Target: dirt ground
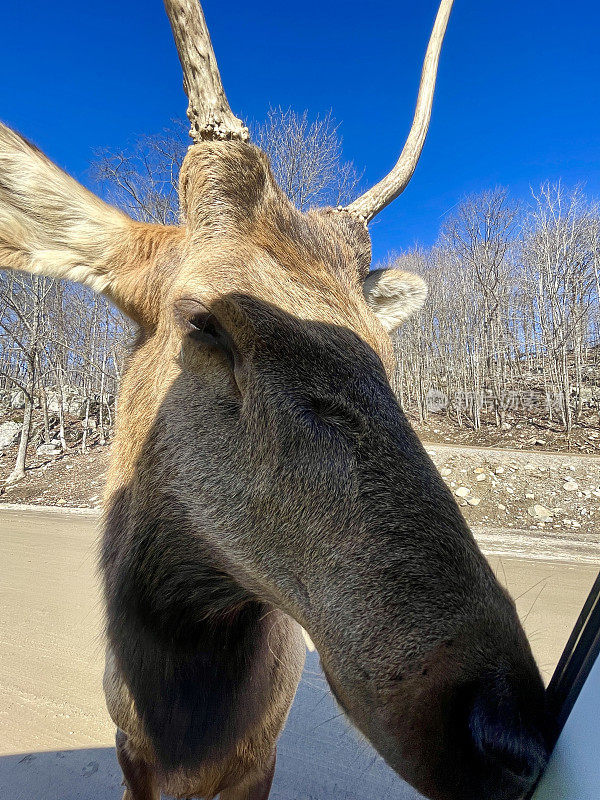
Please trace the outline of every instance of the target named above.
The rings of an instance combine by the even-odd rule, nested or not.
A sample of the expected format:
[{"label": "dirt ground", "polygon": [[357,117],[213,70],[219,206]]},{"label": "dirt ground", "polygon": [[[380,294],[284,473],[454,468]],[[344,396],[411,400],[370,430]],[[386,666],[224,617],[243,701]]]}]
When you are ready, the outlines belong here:
[{"label": "dirt ground", "polygon": [[[15,503],[86,508],[95,508],[100,506],[111,447],[95,445],[85,455],[75,450],[59,456],[45,456],[41,457],[32,455],[29,459],[25,478],[14,486],[0,486],[0,503]],[[16,454],[16,448],[12,447],[6,450],[0,457],[0,484],[4,481],[11,472]]]},{"label": "dirt ground", "polygon": [[436,444],[427,444],[426,448],[457,500],[470,525],[524,530],[534,532],[543,531],[545,535],[568,535],[581,542],[600,543],[600,457],[559,453],[526,452]]},{"label": "dirt ground", "polygon": [[428,421],[420,421],[415,412],[406,412],[411,424],[421,439],[431,442],[467,446],[491,447],[502,449],[529,450],[572,453],[600,454],[600,420],[598,412],[586,408],[585,417],[575,425],[568,437],[557,422],[551,423],[541,414],[528,418],[508,412],[504,428],[497,426],[492,414],[483,414],[480,429],[475,430],[466,422],[461,428],[455,420],[444,413],[430,413]]}]

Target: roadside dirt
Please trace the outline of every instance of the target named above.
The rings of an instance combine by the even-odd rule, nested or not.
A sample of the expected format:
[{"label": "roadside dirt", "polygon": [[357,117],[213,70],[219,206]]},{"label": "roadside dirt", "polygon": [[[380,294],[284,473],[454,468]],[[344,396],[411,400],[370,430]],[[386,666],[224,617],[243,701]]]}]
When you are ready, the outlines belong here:
[{"label": "roadside dirt", "polygon": [[469,524],[480,527],[497,527],[572,537],[583,542],[600,543],[600,459],[596,456],[572,455],[564,453],[540,453],[440,445],[427,443],[426,448],[447,484],[454,494]]},{"label": "roadside dirt", "polygon": [[[0,486],[0,503],[13,503],[84,508],[93,508],[100,507],[110,453],[110,446],[94,445],[86,455],[75,451],[57,456],[33,456],[29,459],[26,477],[14,486]],[[0,458],[0,482],[6,480],[12,468],[16,454],[16,447],[10,447]]]},{"label": "roadside dirt", "polygon": [[581,422],[574,427],[570,436],[566,435],[559,425],[550,423],[544,418],[540,416],[526,420],[515,415],[507,415],[507,429],[500,428],[490,419],[483,418],[481,428],[477,431],[466,425],[460,428],[455,421],[440,413],[432,413],[426,422],[420,421],[414,413],[408,412],[408,416],[413,427],[422,440],[459,446],[476,446],[502,449],[594,454],[600,454],[600,425],[597,413],[588,412],[586,422]]}]

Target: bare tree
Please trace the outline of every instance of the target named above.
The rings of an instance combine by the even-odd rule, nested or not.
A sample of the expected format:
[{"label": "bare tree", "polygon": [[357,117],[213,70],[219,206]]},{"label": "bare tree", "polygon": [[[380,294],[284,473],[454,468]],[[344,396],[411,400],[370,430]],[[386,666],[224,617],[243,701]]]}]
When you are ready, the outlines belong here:
[{"label": "bare tree", "polygon": [[36,275],[24,275],[20,273],[11,273],[4,276],[3,295],[4,313],[0,322],[3,333],[4,366],[3,377],[20,390],[23,396],[23,418],[17,456],[13,470],[7,479],[7,483],[15,483],[24,477],[27,449],[29,442],[34,405],[34,392],[38,375],[39,360],[41,345],[44,335],[44,308],[49,288],[49,280]]},{"label": "bare tree", "polygon": [[558,407],[563,426],[568,433],[572,430],[573,422],[572,395],[576,398],[575,415],[579,418],[581,411],[582,370],[584,347],[589,338],[591,323],[590,312],[598,302],[597,264],[598,256],[595,235],[598,224],[598,207],[587,203],[579,187],[568,193],[560,184],[544,184],[534,196],[534,205],[527,218],[522,244],[522,258],[532,289],[535,284],[537,291],[533,294],[538,323],[538,335],[549,373],[551,383],[556,390],[559,401]]},{"label": "bare tree", "polygon": [[397,390],[405,407],[413,409],[423,422],[436,404],[435,396],[443,397],[443,409],[461,426],[467,424],[478,430],[491,412],[494,424],[502,428],[509,410],[529,423],[545,409],[551,424],[556,416],[568,437],[574,424],[583,419],[584,403],[592,411],[595,393],[600,397],[600,376],[597,363],[600,352],[599,314],[600,212],[597,204],[585,197],[579,188],[568,192],[563,186],[545,184],[526,208],[515,205],[503,188],[466,199],[444,225],[437,245],[428,251],[411,251],[396,258],[395,265],[424,275],[429,286],[429,299],[420,316],[401,328],[394,342],[398,359]]},{"label": "bare tree", "polygon": [[113,151],[106,149],[97,151],[96,160],[92,167],[92,173],[107,199],[138,220],[163,224],[175,224],[179,221],[178,188],[179,171],[187,148],[187,132],[183,123],[176,120],[159,134],[140,137],[129,150]]},{"label": "bare tree", "polygon": [[461,203],[455,215],[443,226],[442,237],[460,265],[465,303],[469,309],[468,320],[477,330],[470,338],[468,352],[471,367],[473,390],[473,419],[476,429],[480,426],[481,389],[490,389],[496,422],[499,427],[504,421],[508,373],[506,360],[510,350],[506,323],[510,298],[510,249],[515,239],[518,209],[509,199],[507,189],[498,188],[467,199]]},{"label": "bare tree", "polygon": [[323,118],[317,115],[311,120],[306,110],[300,114],[291,109],[284,110],[278,108],[269,110],[266,122],[256,127],[256,138],[258,146],[268,154],[276,178],[280,186],[299,209],[303,210],[317,204],[337,206],[346,204],[356,193],[360,178],[352,162],[342,160],[342,141],[337,124],[329,111]]}]

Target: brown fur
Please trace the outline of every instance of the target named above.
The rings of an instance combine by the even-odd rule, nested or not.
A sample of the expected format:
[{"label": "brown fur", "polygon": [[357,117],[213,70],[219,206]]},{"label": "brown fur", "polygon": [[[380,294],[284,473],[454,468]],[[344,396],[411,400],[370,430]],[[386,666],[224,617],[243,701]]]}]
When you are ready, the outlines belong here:
[{"label": "brown fur", "polygon": [[[324,210],[299,214],[277,188],[264,154],[249,145],[225,142],[193,146],[182,167],[180,196],[187,226],[167,230],[131,222],[78,187],[17,137],[2,128],[0,144],[0,264],[75,278],[106,292],[141,324],[141,333],[122,383],[116,439],[106,494],[107,515],[102,560],[106,596],[108,649],[105,688],[109,711],[120,731],[118,745],[131,800],[151,800],[157,788],[179,797],[264,797],[269,787],[276,741],[288,712],[305,656],[300,624],[310,633],[339,704],[391,765],[425,794],[437,800],[516,800],[530,787],[545,759],[544,689],[512,602],[498,584],[444,484],[406,421],[388,385],[394,365],[388,333],[425,299],[421,280],[387,271],[367,279],[371,249],[367,232],[350,214]],[[24,190],[17,179],[21,169],[33,176]]]}]

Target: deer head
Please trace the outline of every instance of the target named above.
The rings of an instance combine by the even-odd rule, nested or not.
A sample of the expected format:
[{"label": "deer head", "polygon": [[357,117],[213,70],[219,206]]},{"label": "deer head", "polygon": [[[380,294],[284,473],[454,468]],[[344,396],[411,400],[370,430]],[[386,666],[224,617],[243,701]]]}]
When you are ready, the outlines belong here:
[{"label": "deer head", "polygon": [[439,54],[453,0],[442,0],[426,55],[413,126],[398,162],[386,178],[344,209],[296,210],[277,187],[264,154],[248,142],[248,131],[228,107],[202,12],[195,0],[165,0],[183,69],[193,141],[181,169],[180,198],[184,224],[174,228],[137,223],[82,188],[18,135],[0,128],[0,265],[79,281],[108,296],[139,324],[140,333],[121,387],[117,435],[106,497],[108,525],[104,556],[110,606],[118,617],[124,567],[133,552],[144,566],[127,583],[155,610],[156,587],[170,586],[161,597],[171,624],[194,593],[208,560],[220,575],[219,600],[223,610],[256,597],[283,610],[307,629],[318,649],[327,678],[342,708],[394,769],[427,796],[441,800],[512,800],[526,793],[545,761],[544,688],[513,604],[490,570],[452,497],[410,427],[389,386],[394,365],[389,334],[422,305],[427,291],[421,278],[394,270],[370,272],[370,239],[365,223],[402,192],[414,171],[427,133]]}]

